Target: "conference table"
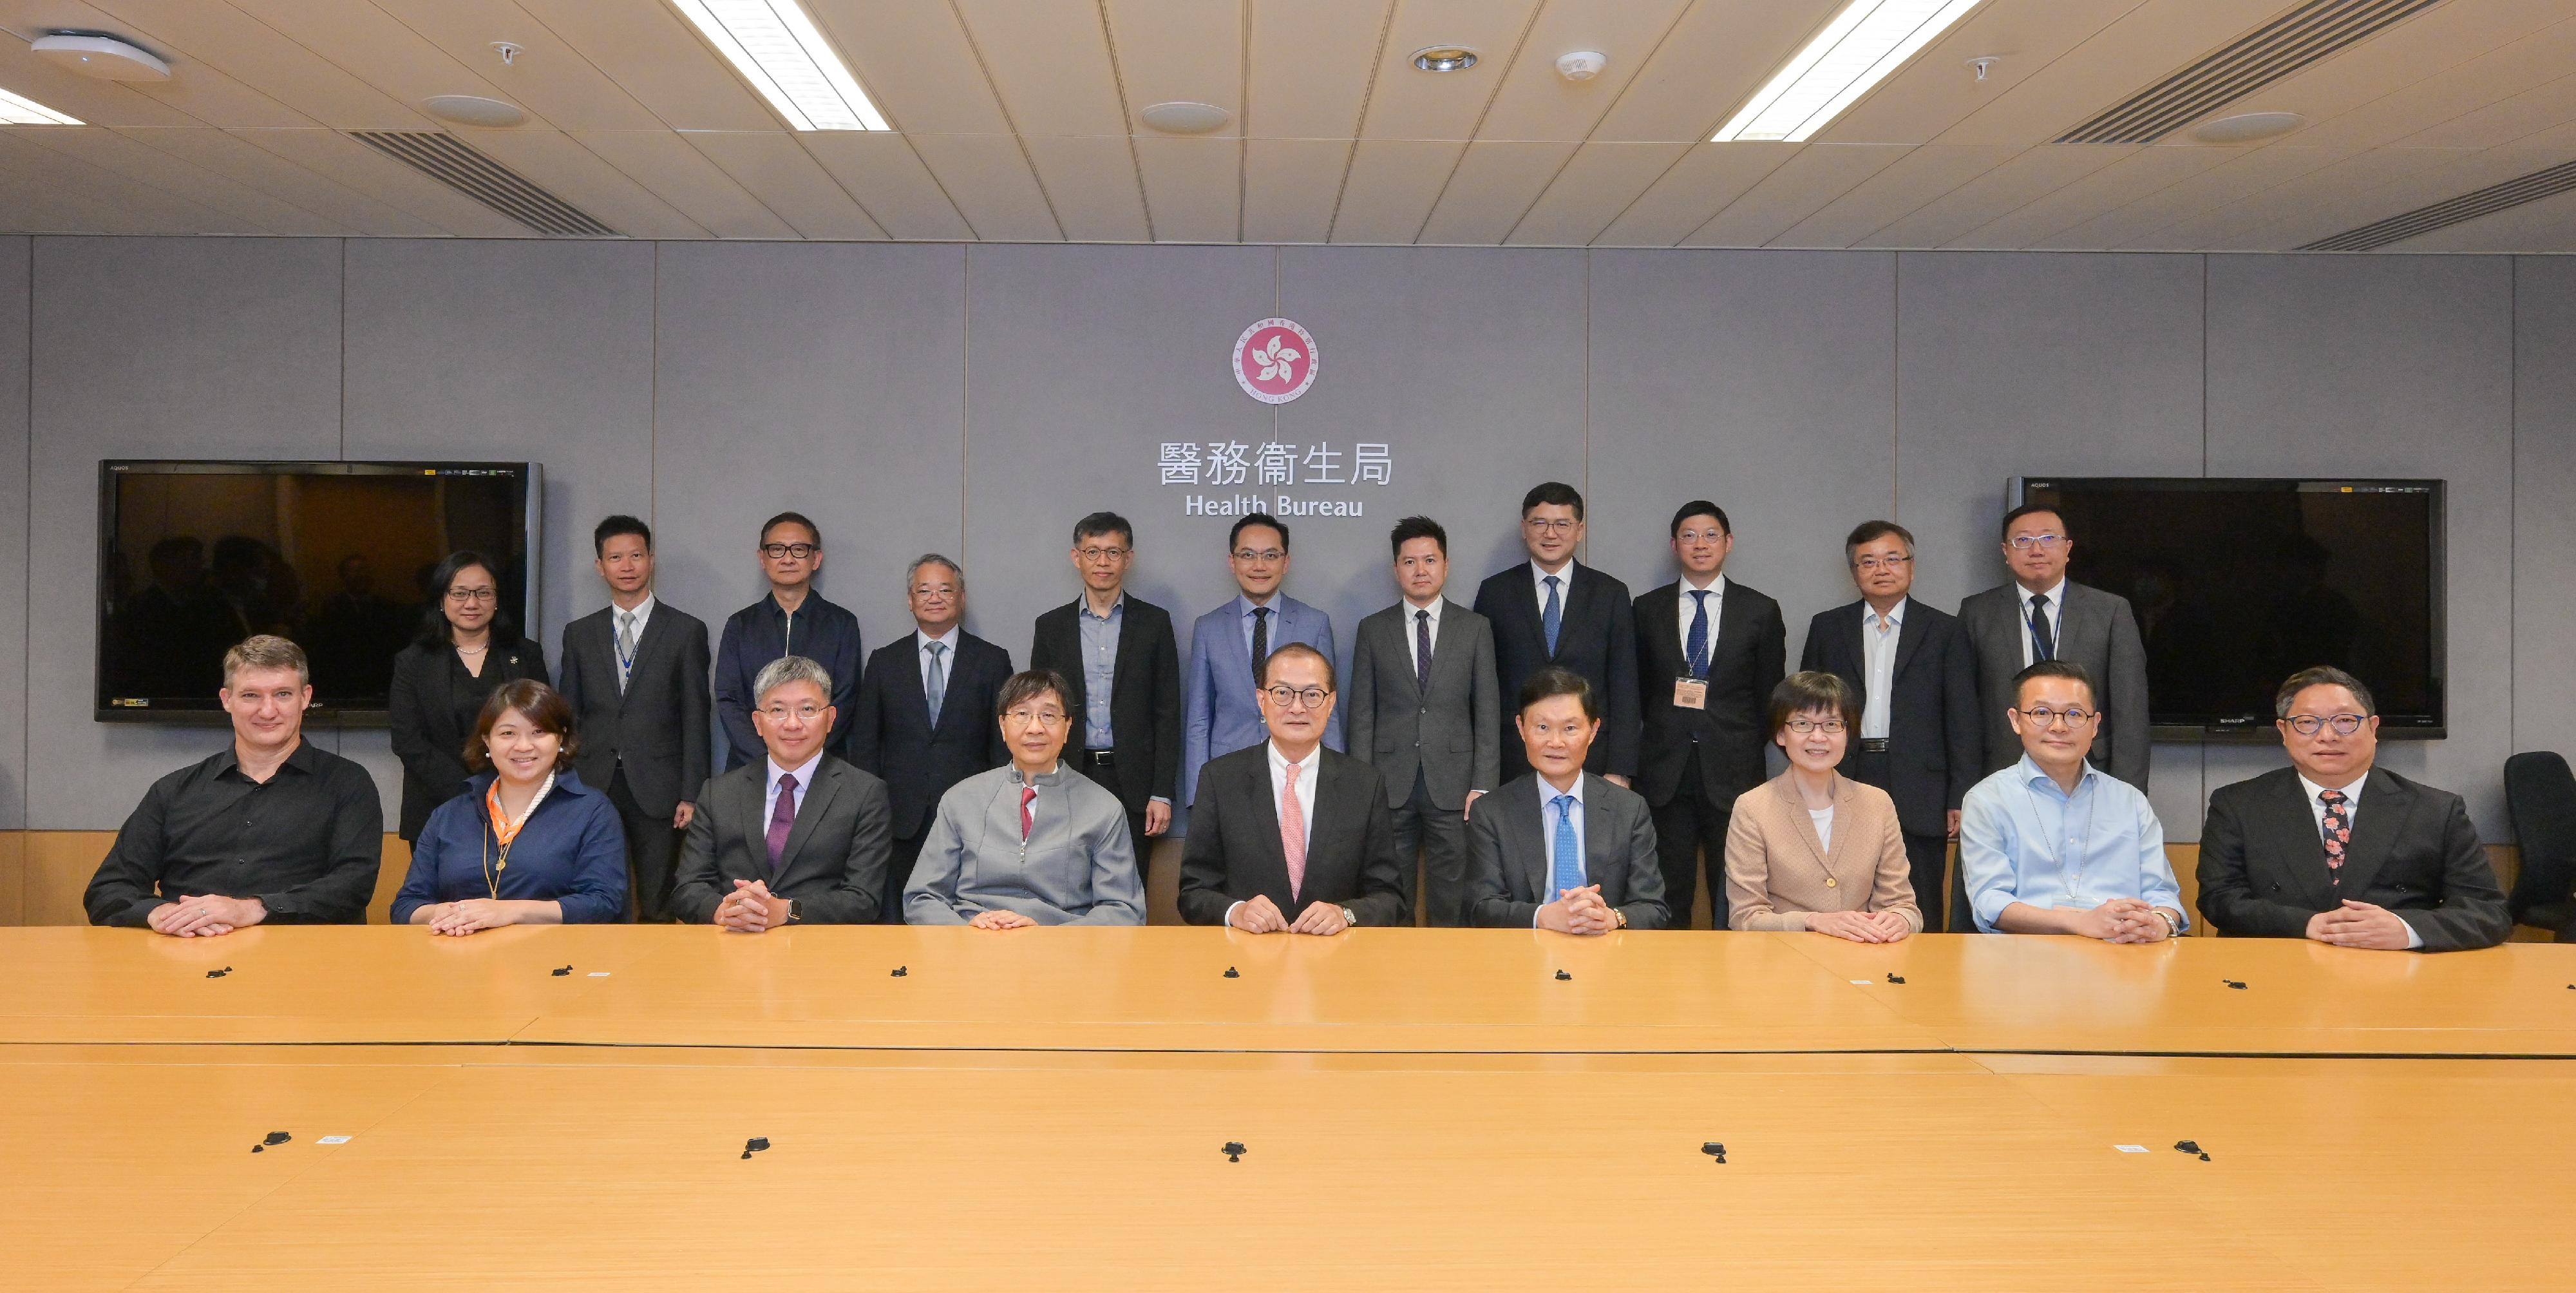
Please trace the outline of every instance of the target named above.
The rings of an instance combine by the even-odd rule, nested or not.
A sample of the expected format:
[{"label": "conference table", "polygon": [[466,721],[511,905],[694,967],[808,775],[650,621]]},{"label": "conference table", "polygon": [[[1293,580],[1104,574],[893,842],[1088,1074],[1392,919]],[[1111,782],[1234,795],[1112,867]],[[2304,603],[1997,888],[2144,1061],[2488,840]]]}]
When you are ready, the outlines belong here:
[{"label": "conference table", "polygon": [[2530,943],[2444,956],[2367,953],[2292,942],[2195,938],[2127,948],[2063,938],[1928,936],[1876,947],[1805,934],[1625,933],[1588,941],[1534,931],[1358,930],[1330,939],[1199,929],[798,928],[755,937],[682,927],[521,928],[444,940],[410,928],[260,928],[208,941],[89,929],[0,929],[17,987],[0,1009],[0,1122],[9,1171],[0,1242],[16,1287],[1076,1288],[2335,1287],[2564,1287],[2576,1257],[2565,1174],[2576,1131],[2576,949]]}]

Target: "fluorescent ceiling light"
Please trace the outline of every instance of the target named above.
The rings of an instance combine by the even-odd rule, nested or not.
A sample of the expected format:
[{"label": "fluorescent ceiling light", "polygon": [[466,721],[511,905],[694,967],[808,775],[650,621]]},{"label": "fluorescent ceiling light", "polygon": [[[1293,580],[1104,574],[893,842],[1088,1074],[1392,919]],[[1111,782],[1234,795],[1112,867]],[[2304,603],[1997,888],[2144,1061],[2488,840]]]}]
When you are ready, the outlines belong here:
[{"label": "fluorescent ceiling light", "polygon": [[51,109],[4,89],[0,89],[0,125],[85,125],[82,121]]},{"label": "fluorescent ceiling light", "polygon": [[670,0],[796,130],[887,130],[891,128],[797,0]]},{"label": "fluorescent ceiling light", "polygon": [[1710,141],[1806,141],[1976,6],[1980,0],[1852,0],[1718,131]]}]

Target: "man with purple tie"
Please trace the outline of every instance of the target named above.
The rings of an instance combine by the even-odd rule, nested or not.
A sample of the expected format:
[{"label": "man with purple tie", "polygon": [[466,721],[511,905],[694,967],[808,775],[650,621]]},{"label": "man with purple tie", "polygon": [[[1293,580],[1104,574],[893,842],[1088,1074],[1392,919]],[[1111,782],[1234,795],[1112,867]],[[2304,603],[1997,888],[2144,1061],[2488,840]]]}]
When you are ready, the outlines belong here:
[{"label": "man with purple tie", "polygon": [[868,923],[877,918],[890,854],[890,796],[880,779],[824,751],[836,721],[829,671],[805,657],[784,656],[767,664],[754,679],[752,721],[767,756],[713,777],[704,786],[682,848],[670,907],[675,917],[687,923],[713,923],[737,932],[759,933],[789,925]]}]

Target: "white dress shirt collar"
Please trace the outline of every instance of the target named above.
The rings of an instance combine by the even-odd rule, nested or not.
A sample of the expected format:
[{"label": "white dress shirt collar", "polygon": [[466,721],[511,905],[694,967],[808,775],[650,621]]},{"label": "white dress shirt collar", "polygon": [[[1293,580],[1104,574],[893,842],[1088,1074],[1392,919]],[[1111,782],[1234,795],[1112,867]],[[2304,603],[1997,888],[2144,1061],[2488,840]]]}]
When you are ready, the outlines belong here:
[{"label": "white dress shirt collar", "polygon": [[946,647],[945,658],[953,659],[962,630],[961,626],[954,626],[946,632],[935,637],[916,627],[917,650],[925,651],[933,641]]},{"label": "white dress shirt collar", "polygon": [[1679,582],[1680,595],[1686,602],[1690,600],[1690,594],[1696,591],[1706,591],[1721,599],[1725,593],[1726,578],[1721,571],[1711,576],[1710,582],[1704,586],[1697,583],[1692,575],[1687,572],[1683,573]]},{"label": "white dress shirt collar", "polygon": [[1562,569],[1552,575],[1533,558],[1529,563],[1533,579],[1533,587],[1543,605],[1548,590],[1547,579],[1552,577],[1558,580],[1557,589],[1561,604],[1569,596],[1576,568],[1579,563],[1570,558]]},{"label": "white dress shirt collar", "polygon": [[1891,626],[1901,631],[1911,597],[1901,597],[1883,617],[1864,600],[1863,605],[1863,623],[1866,628],[1875,629],[1882,619]]},{"label": "white dress shirt collar", "polygon": [[2327,789],[2339,789],[2345,797],[2343,807],[2348,822],[2363,793],[2369,770],[2365,769],[2347,785],[2340,787],[2327,787],[2313,781],[2302,774],[2295,774],[2304,791],[2312,814],[2322,820],[2324,806],[2320,797]]},{"label": "white dress shirt collar", "polygon": [[[2043,591],[2049,599],[2049,609],[2053,620],[2062,612],[2067,581],[2062,575],[2055,585]],[[2023,619],[2027,621],[2033,598],[2041,594],[2034,593],[2017,582],[2015,586]]]}]

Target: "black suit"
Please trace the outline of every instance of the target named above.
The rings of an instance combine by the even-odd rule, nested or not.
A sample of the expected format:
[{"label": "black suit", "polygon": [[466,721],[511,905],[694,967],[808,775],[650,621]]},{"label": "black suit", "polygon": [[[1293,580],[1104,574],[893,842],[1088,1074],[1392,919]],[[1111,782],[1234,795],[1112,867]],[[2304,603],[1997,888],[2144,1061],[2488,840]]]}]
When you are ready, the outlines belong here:
[{"label": "black suit", "polygon": [[463,792],[469,774],[462,757],[487,697],[506,682],[523,679],[546,682],[549,676],[541,646],[531,637],[509,644],[491,643],[480,675],[467,672],[452,644],[415,642],[396,655],[388,703],[391,747],[404,769],[398,836],[408,842],[416,840],[432,809]]},{"label": "black suit", "polygon": [[798,923],[861,924],[878,920],[888,849],[888,797],[884,782],[826,753],[797,804],[794,821],[778,863],[773,867],[767,847],[767,760],[745,764],[701,784],[669,907],[684,923],[709,923],[736,880],[763,880],[772,894],[795,900]]},{"label": "black suit", "polygon": [[1699,601],[1684,598],[1680,582],[1653,589],[1633,603],[1644,728],[1636,789],[1652,808],[1665,899],[1675,928],[1689,927],[1703,851],[1708,865],[1713,928],[1727,929],[1729,912],[1724,881],[1726,838],[1735,798],[1767,780],[1768,703],[1785,669],[1785,630],[1779,606],[1772,598],[1730,579],[1711,594],[1716,622],[1708,648],[1705,708],[1693,710],[1675,704],[1676,681],[1690,674],[1681,636]]},{"label": "black suit", "polygon": [[[1548,651],[1542,622],[1542,602],[1533,565],[1527,560],[1488,577],[1479,587],[1472,609],[1492,623],[1499,691],[1504,714],[1516,716],[1518,691],[1532,673],[1551,664],[1571,669],[1592,683],[1604,722],[1585,766],[1596,774],[1634,776],[1639,760],[1639,698],[1634,623],[1628,590],[1622,582],[1580,562],[1569,562],[1556,651]],[[1506,782],[1530,771],[1525,750],[1507,722],[1501,753],[1501,776]]]},{"label": "black suit", "polygon": [[2503,942],[2513,927],[2503,893],[2460,797],[2374,767],[2354,804],[2340,886],[2330,880],[2319,824],[2295,769],[2283,768],[2212,792],[2204,825],[2198,869],[2200,911],[2222,934],[2303,938],[2310,918],[2348,898],[2390,909],[2420,935],[2425,952],[2484,948]]},{"label": "black suit", "polygon": [[[1148,866],[1151,842],[1144,832],[1146,804],[1156,796],[1176,804],[1182,748],[1182,694],[1179,657],[1168,611],[1123,593],[1110,703],[1113,744],[1105,751],[1095,751],[1086,740],[1088,692],[1079,615],[1081,600],[1042,613],[1035,621],[1030,669],[1052,669],[1063,677],[1070,691],[1064,698],[1070,725],[1064,758],[1118,797],[1126,813],[1141,887]],[[1106,753],[1106,764],[1092,756]]]},{"label": "black suit", "polygon": [[1319,745],[1312,818],[1302,886],[1291,894],[1266,742],[1210,760],[1201,771],[1180,877],[1179,910],[1187,923],[1221,925],[1231,904],[1265,895],[1292,923],[1308,905],[1321,901],[1350,908],[1362,926],[1410,924],[1398,873],[1398,862],[1383,777],[1370,764]]},{"label": "black suit", "polygon": [[705,785],[711,765],[710,638],[703,622],[657,600],[637,640],[625,685],[620,686],[614,606],[568,623],[561,639],[558,688],[575,714],[581,749],[575,764],[585,784],[605,788],[623,825],[637,917],[648,922],[667,921],[678,833],[671,824],[677,805]]},{"label": "black suit", "polygon": [[855,715],[846,720],[852,763],[886,782],[890,796],[893,845],[884,888],[880,923],[904,924],[901,897],[941,796],[960,780],[1010,761],[998,722],[998,692],[1014,670],[1007,651],[961,630],[946,672],[943,705],[934,726],[924,690],[922,642],[915,631],[873,652],[862,670]]},{"label": "black suit", "polygon": [[[1840,768],[1855,780],[1887,791],[1895,805],[1908,856],[1915,895],[1930,932],[1950,928],[1945,910],[1955,901],[1958,920],[1966,921],[1963,883],[1944,888],[1949,836],[1947,817],[1979,777],[1983,731],[1978,705],[1976,653],[1956,618],[1909,597],[1897,612],[1897,638],[1887,702],[1888,744],[1884,753],[1863,752],[1859,730],[1849,733],[1849,751]],[[1867,603],[1858,601],[1817,614],[1811,621],[1799,668],[1837,674],[1865,710],[1868,698],[1863,614]]]}]

